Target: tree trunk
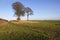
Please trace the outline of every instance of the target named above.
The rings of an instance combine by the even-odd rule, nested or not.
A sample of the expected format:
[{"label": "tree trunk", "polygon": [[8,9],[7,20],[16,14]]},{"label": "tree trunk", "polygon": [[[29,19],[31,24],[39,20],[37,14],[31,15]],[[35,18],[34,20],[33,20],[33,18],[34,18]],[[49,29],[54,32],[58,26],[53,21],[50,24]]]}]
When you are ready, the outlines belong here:
[{"label": "tree trunk", "polygon": [[27,15],[27,21],[29,21],[29,15]]},{"label": "tree trunk", "polygon": [[17,20],[21,20],[19,16],[17,19]]}]

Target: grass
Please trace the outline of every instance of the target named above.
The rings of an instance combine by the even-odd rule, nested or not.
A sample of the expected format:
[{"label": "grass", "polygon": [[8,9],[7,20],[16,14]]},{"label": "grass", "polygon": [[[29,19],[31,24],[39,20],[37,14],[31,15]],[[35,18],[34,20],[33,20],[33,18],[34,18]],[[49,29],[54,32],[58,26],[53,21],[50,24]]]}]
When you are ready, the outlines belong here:
[{"label": "grass", "polygon": [[60,40],[60,21],[37,21],[40,23],[18,23],[18,24],[9,22],[7,23],[9,24],[5,25],[0,26],[0,40]]}]

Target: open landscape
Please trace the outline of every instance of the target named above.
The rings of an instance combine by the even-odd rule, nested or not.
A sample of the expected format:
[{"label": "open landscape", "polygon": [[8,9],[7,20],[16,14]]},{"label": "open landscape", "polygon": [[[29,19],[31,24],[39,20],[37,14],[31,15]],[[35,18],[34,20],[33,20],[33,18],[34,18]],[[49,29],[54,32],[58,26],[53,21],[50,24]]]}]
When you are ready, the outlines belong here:
[{"label": "open landscape", "polygon": [[60,0],[0,0],[0,40],[60,40]]},{"label": "open landscape", "polygon": [[[19,22],[18,21],[5,21],[5,22],[3,22],[4,20],[0,20],[0,22],[2,22],[2,23],[0,23],[1,26],[0,26],[0,40],[60,40],[60,21],[57,20],[47,20],[47,21],[45,21],[43,20],[42,22],[40,19],[39,21],[36,21],[35,20],[33,21],[31,20],[31,21],[22,20],[24,21],[20,20]],[[1,25],[1,24],[4,24],[4,25]],[[4,23],[5,23],[5,24]]]}]

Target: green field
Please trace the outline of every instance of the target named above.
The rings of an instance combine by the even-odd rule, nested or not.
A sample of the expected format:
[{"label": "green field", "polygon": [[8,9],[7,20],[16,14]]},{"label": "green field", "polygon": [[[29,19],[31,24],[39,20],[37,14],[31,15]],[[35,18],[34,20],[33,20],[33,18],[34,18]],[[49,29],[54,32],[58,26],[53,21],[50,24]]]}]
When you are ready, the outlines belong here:
[{"label": "green field", "polygon": [[35,22],[39,22],[37,23],[20,23],[16,24],[14,23],[8,22],[8,24],[0,26],[0,40],[60,40],[60,21],[32,21]]}]

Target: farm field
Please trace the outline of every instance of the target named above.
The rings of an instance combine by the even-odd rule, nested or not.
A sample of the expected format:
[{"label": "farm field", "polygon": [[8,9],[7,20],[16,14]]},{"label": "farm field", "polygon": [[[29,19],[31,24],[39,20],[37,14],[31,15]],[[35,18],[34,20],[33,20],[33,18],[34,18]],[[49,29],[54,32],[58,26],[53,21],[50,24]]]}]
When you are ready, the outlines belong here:
[{"label": "farm field", "polygon": [[1,25],[0,28],[0,40],[60,40],[60,21],[56,20],[58,21],[51,20],[43,21],[34,21],[36,20],[32,21],[33,20],[29,21],[16,21],[12,22],[14,21],[6,23],[5,25]]}]

